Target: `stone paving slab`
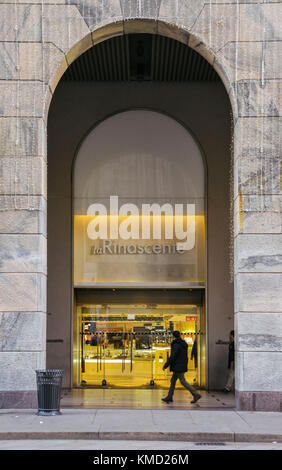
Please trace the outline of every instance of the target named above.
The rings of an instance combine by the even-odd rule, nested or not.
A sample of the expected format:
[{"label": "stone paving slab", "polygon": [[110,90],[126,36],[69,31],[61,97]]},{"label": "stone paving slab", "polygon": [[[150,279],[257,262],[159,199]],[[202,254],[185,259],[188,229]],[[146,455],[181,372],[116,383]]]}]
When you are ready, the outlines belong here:
[{"label": "stone paving slab", "polygon": [[282,442],[282,413],[276,412],[246,412],[214,410],[137,410],[69,409],[61,409],[61,416],[37,416],[37,410],[0,410],[0,440],[42,439],[125,440],[131,440],[205,442],[215,441],[220,442]]}]

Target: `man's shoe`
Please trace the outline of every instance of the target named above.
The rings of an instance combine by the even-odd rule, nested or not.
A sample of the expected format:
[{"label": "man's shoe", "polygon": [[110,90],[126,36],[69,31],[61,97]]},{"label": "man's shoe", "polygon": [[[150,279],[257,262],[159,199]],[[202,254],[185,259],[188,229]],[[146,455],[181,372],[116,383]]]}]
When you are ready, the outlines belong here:
[{"label": "man's shoe", "polygon": [[195,403],[202,397],[199,393],[197,396],[196,394],[191,402],[191,403]]},{"label": "man's shoe", "polygon": [[224,393],[228,393],[231,391],[229,389],[225,388],[221,391]]},{"label": "man's shoe", "polygon": [[166,398],[162,398],[162,402],[163,401],[167,403],[172,402],[174,401],[168,397],[164,397]]}]

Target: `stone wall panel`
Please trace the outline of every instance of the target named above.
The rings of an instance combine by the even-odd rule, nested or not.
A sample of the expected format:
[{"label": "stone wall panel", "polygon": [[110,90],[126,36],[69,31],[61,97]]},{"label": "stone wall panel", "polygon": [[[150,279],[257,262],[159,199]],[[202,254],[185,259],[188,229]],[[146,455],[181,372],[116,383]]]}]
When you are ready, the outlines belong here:
[{"label": "stone wall panel", "polygon": [[[217,5],[212,3],[208,4],[206,3],[198,16],[195,20],[194,24],[191,29],[191,32],[202,40],[206,46],[214,51],[218,51],[230,42],[238,40],[239,16],[239,10],[236,5],[228,4]],[[186,5],[189,9],[189,4]]]},{"label": "stone wall panel", "polygon": [[280,199],[280,195],[240,195],[235,199],[234,210],[235,211],[234,218],[235,219],[234,226],[234,234],[235,236],[241,233],[258,233],[262,234],[267,233],[272,233],[281,234],[281,222]]},{"label": "stone wall panel", "polygon": [[5,81],[0,81],[0,97],[2,97],[0,104],[0,116],[11,117],[41,117],[44,103],[45,93],[43,89],[43,85],[41,81],[32,81],[28,80],[24,81],[9,80]]},{"label": "stone wall panel", "polygon": [[41,5],[37,5],[29,4],[31,5],[21,4],[4,4],[0,1],[0,41],[16,41],[20,42],[24,41],[33,42],[40,42],[42,38]]},{"label": "stone wall panel", "polygon": [[1,291],[0,306],[0,311],[4,312],[9,311],[13,312],[18,311],[22,312],[27,311],[35,312],[40,311],[44,312],[46,309],[46,276],[42,274],[32,273],[0,273],[0,287]]},{"label": "stone wall panel", "polygon": [[46,346],[46,314],[41,312],[0,312],[0,354],[4,351],[38,351],[45,350]]},{"label": "stone wall panel", "polygon": [[241,353],[240,370],[241,368],[240,379],[237,374],[237,390],[247,390],[251,392],[261,391],[278,392],[282,392],[282,385],[281,381],[282,367],[282,352],[260,352],[247,352]]},{"label": "stone wall panel", "polygon": [[0,393],[1,391],[32,390],[36,389],[36,375],[35,370],[44,368],[45,357],[45,353],[39,352],[28,352],[24,351],[16,352],[2,352],[0,354],[0,362],[1,378]]},{"label": "stone wall panel", "polygon": [[169,0],[162,0],[159,9],[159,20],[167,21],[187,30],[191,31],[194,25],[201,13],[205,5],[204,0],[181,0],[177,2],[172,2]]},{"label": "stone wall panel", "polygon": [[280,234],[239,234],[235,240],[235,251],[237,254],[235,261],[235,268],[236,272],[271,272],[282,273],[282,247]]},{"label": "stone wall panel", "polygon": [[240,26],[239,41],[266,41],[281,40],[282,38],[281,22],[282,12],[282,4],[278,2],[275,8],[275,15],[273,15],[273,4],[265,4],[261,2],[263,4],[259,5],[257,3],[243,4],[240,5]]},{"label": "stone wall panel", "polygon": [[[101,26],[107,23],[113,23],[124,19],[124,16],[122,12],[120,0],[69,0],[69,5],[75,5],[88,27],[92,32],[98,25]],[[126,4],[128,4],[128,8],[130,8],[131,2],[126,0]]]},{"label": "stone wall panel", "polygon": [[235,316],[236,340],[236,345],[237,349],[243,352],[248,351],[281,351],[282,347],[282,313],[252,313],[251,315],[247,313],[237,313]]},{"label": "stone wall panel", "polygon": [[5,251],[1,251],[0,256],[0,272],[8,272],[12,273],[31,272],[42,273],[47,274],[47,241],[45,237],[41,235],[31,234],[17,234],[0,234],[0,246],[5,246]]},{"label": "stone wall panel", "polygon": [[89,35],[90,31],[84,19],[74,5],[44,5],[43,40],[44,43],[53,43],[58,49],[66,54],[76,43],[81,41],[84,37]]},{"label": "stone wall panel", "polygon": [[41,118],[25,117],[0,117],[0,164],[1,162],[1,158],[13,157],[17,156],[18,157],[44,156],[45,152],[44,151],[46,145],[42,138],[42,133],[44,130],[44,123]]},{"label": "stone wall panel", "polygon": [[236,89],[237,93],[238,113],[239,117],[252,117],[269,116],[278,117],[282,115],[282,80],[256,80],[258,81],[249,80],[247,81],[240,81],[237,85]]},{"label": "stone wall panel", "polygon": [[47,194],[47,187],[46,189],[47,177],[46,173],[47,171],[46,162],[43,158],[29,157],[20,157],[4,158],[0,158],[0,175],[3,180],[0,189],[0,195],[23,195],[30,196],[41,195],[46,198]]},{"label": "stone wall panel", "polygon": [[280,60],[282,53],[282,41],[269,41],[264,43],[264,79],[282,79],[282,65]]},{"label": "stone wall panel", "polygon": [[[159,0],[120,0],[121,10],[124,19],[144,18],[148,18],[157,19],[160,7],[165,1]],[[181,1],[178,3],[181,4]]]},{"label": "stone wall panel", "polygon": [[282,273],[251,273],[247,272],[245,273],[238,273],[235,278],[235,289],[236,294],[235,301],[235,312],[264,313],[282,313],[282,292],[281,288],[282,282]]},{"label": "stone wall panel", "polygon": [[7,200],[10,196],[0,196],[0,221],[1,233],[9,233],[7,234],[15,233],[19,234],[23,233],[40,234],[46,236],[46,229],[45,212],[34,209],[30,209],[32,202],[31,200],[37,196],[27,197],[23,204],[19,202],[20,197],[16,197],[16,202],[12,196],[12,202],[13,208],[9,210]]},{"label": "stone wall panel", "polygon": [[280,182],[281,134],[281,118],[273,117],[254,118],[241,118],[237,120],[234,133],[235,150],[234,148],[235,158],[234,170],[235,178],[235,198],[238,194],[245,195],[280,195]]}]

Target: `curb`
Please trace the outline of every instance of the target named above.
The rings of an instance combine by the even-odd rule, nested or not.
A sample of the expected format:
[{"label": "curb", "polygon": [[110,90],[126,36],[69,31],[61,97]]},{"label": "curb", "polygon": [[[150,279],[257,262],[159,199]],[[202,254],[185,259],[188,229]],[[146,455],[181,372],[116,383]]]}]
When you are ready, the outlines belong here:
[{"label": "curb", "polygon": [[132,432],[128,431],[112,432],[62,431],[49,432],[24,431],[20,432],[0,432],[0,440],[132,440],[155,441],[173,441],[196,442],[263,442],[267,443],[275,441],[282,444],[282,434],[266,434],[244,433],[233,433],[199,432],[195,433],[187,432],[181,432],[177,433],[169,432]]}]

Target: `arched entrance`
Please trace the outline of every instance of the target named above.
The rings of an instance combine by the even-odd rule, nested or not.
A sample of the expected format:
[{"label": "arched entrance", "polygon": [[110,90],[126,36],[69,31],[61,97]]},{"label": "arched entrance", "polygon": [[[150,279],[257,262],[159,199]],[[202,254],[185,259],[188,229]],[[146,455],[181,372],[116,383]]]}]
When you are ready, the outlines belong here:
[{"label": "arched entrance", "polygon": [[75,159],[73,172],[74,250],[74,283],[76,302],[75,323],[80,325],[75,339],[76,363],[81,363],[74,378],[74,385],[87,385],[124,387],[168,387],[171,373],[161,370],[169,354],[173,331],[179,328],[188,345],[188,354],[192,359],[189,372],[191,382],[200,387],[206,387],[206,373],[205,352],[206,348],[205,295],[206,277],[205,208],[205,174],[203,158],[199,147],[192,135],[180,124],[166,115],[153,111],[140,109],[122,112],[108,118],[93,129],[83,141]]},{"label": "arched entrance", "polygon": [[[86,359],[81,340],[85,338],[85,328],[95,328],[88,318],[83,331],[78,309],[84,307],[94,314],[97,306],[117,304],[117,299],[107,298],[107,289],[118,289],[121,296],[131,287],[131,300],[123,300],[122,307],[140,304],[132,295],[132,282],[136,273],[140,276],[138,289],[143,288],[147,291],[143,304],[163,305],[160,301],[147,296],[153,292],[152,285],[161,290],[177,287],[177,297],[166,297],[168,305],[196,305],[196,309],[202,308],[201,324],[205,326],[206,337],[202,342],[201,361],[201,377],[196,378],[199,385],[215,389],[223,388],[226,375],[226,350],[216,345],[217,339],[224,338],[233,327],[233,292],[229,269],[229,212],[230,141],[231,142],[229,101],[223,86],[207,62],[185,46],[172,40],[159,39],[159,44],[146,36],[132,34],[129,42],[137,45],[143,38],[143,56],[127,55],[135,75],[125,71],[122,76],[110,61],[114,50],[118,49],[121,57],[127,42],[115,38],[100,44],[99,54],[95,56],[95,47],[78,63],[74,63],[56,89],[49,116],[49,226],[54,227],[48,234],[49,261],[48,311],[53,312],[48,319],[48,338],[53,338],[55,330],[61,341],[54,342],[47,352],[47,362],[50,367],[59,361],[67,372],[65,377],[66,387],[79,386],[85,379],[81,368]],[[103,189],[108,188],[105,193],[93,193],[94,201],[86,183],[80,180],[81,193],[78,201],[87,200],[87,208],[94,202],[104,203],[107,196],[116,196],[114,188],[123,189],[124,202],[135,203],[145,198],[148,187],[144,179],[139,197],[135,166],[146,176],[142,163],[146,162],[146,152],[138,159],[129,160],[134,172],[127,178],[130,165],[122,166],[126,158],[109,158],[110,153],[116,154],[114,143],[123,133],[116,134],[118,116],[126,116],[130,113],[157,115],[163,120],[171,122],[191,140],[199,155],[205,154],[207,168],[205,190],[201,193],[207,209],[207,258],[201,253],[205,274],[201,279],[202,285],[196,284],[200,279],[176,278],[182,285],[171,285],[174,269],[160,271],[166,263],[159,270],[147,263],[138,271],[138,262],[127,264],[121,284],[115,275],[120,271],[109,268],[106,275],[107,253],[98,270],[98,277],[93,275],[85,279],[73,279],[72,266],[72,196],[71,173],[74,156],[78,153],[76,163],[80,160],[80,153],[95,134],[111,123],[116,123],[109,134],[115,138],[100,137],[99,155],[93,154],[93,176],[96,189],[103,180]],[[165,154],[170,149],[164,160],[161,155],[152,159],[147,181],[162,181],[162,193],[151,193],[158,202],[171,202],[175,194],[186,201],[189,192],[181,192],[188,180],[193,188],[203,188],[203,179],[184,177],[197,169],[184,158],[188,144],[178,148],[179,138],[175,147],[184,160],[184,173],[171,163],[174,141],[168,143],[159,131],[158,139]],[[101,385],[104,375],[103,361],[108,353],[99,343],[94,360],[98,381],[92,380],[92,385]],[[128,336],[126,348],[122,346],[120,367],[126,372],[126,360],[124,350],[129,354],[134,348],[133,338]],[[169,325],[147,325],[152,321],[144,319],[145,325],[138,325],[146,330],[158,327],[168,330]],[[82,179],[91,176],[91,167],[82,165]],[[193,324],[193,332],[184,328],[194,343],[197,326]],[[105,160],[100,157],[104,148],[112,149]],[[190,316],[200,322],[200,314],[187,313],[185,320]],[[89,66],[96,63],[96,79]],[[185,59],[185,74],[179,62],[180,58]],[[139,143],[148,144],[141,131]],[[179,300],[183,292],[193,297]],[[123,257],[132,259],[135,253],[128,253]],[[152,60],[152,56],[159,59],[158,67]],[[168,177],[169,187],[164,184],[164,175]],[[95,157],[100,171],[95,173]],[[92,293],[94,276],[98,280]],[[130,194],[124,192],[125,180]],[[146,373],[147,385],[152,377]],[[158,298],[164,296],[164,292],[157,292]],[[92,295],[92,300],[86,299],[86,293]],[[120,162],[120,169],[115,168],[116,162]],[[152,55],[149,63],[147,51]],[[99,298],[95,297],[100,286]],[[150,75],[153,66],[155,76]],[[126,268],[130,276],[126,279]],[[75,187],[76,182],[74,173],[73,182]],[[57,236],[63,232],[65,237]],[[105,169],[109,172],[107,179]]]}]

